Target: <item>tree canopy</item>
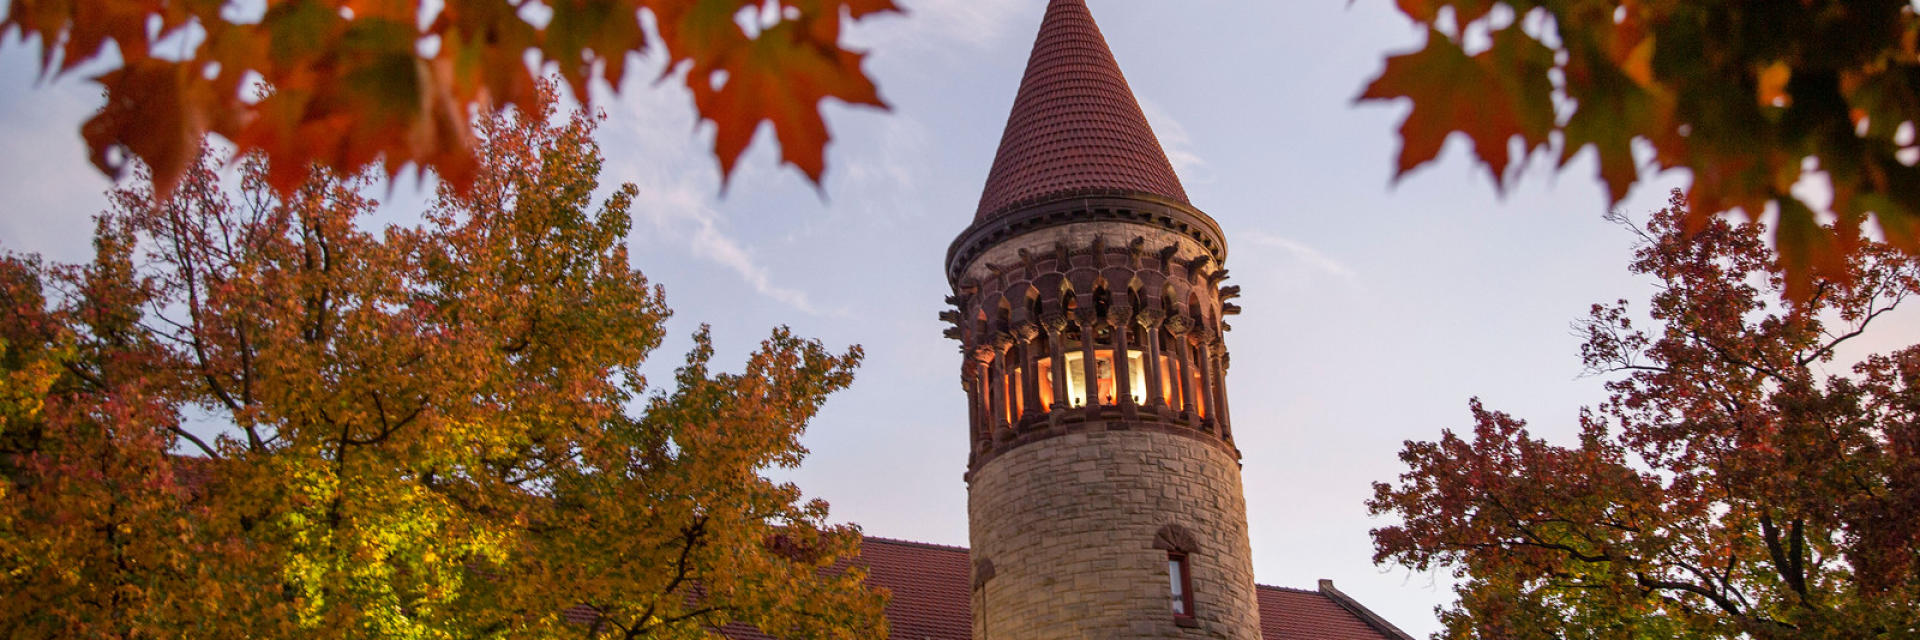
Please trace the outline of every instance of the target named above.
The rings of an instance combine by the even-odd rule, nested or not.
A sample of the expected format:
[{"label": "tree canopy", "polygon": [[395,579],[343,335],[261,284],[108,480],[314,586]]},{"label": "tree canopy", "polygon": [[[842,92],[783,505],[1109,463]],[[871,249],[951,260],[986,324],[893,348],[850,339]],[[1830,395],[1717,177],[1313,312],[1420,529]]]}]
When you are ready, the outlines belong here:
[{"label": "tree canopy", "polygon": [[1757,225],[1710,218],[1696,234],[1685,231],[1690,214],[1677,191],[1669,207],[1652,215],[1631,268],[1660,281],[1648,307],[1656,326],[1638,327],[1626,302],[1593,305],[1580,354],[1589,372],[1609,376],[1607,400],[1580,413],[1578,444],[1563,447],[1532,436],[1524,421],[1472,402],[1472,433],[1445,432],[1437,442],[1408,442],[1400,457],[1411,467],[1395,484],[1378,483],[1369,509],[1401,520],[1373,532],[1377,559],[1420,570],[1447,567],[1461,580],[1458,603],[1441,613],[1448,638],[1891,638],[1920,634],[1920,344],[1869,357],[1849,368],[1835,366],[1835,350],[1920,291],[1920,261],[1873,242],[1848,255],[1846,279],[1816,279],[1806,301],[1783,303],[1785,283]]},{"label": "tree canopy", "polygon": [[[1849,275],[1849,256],[1862,247],[1861,228],[1871,219],[1889,244],[1911,255],[1920,255],[1920,153],[1913,128],[1920,124],[1920,15],[1908,0],[1819,0],[1761,3],[1715,0],[1395,0],[1399,10],[1428,32],[1423,49],[1389,57],[1360,100],[1412,100],[1402,127],[1398,172],[1402,175],[1436,158],[1449,134],[1463,132],[1502,190],[1535,151],[1554,155],[1562,169],[1586,148],[1593,148],[1611,205],[1619,202],[1640,178],[1642,148],[1655,169],[1686,169],[1692,174],[1688,227],[1701,228],[1709,216],[1737,209],[1756,219],[1769,209],[1780,213],[1775,237],[1790,296],[1807,295],[1815,277],[1833,280]],[[1794,184],[1815,174],[1831,183],[1831,204],[1794,193]],[[1822,212],[1838,217],[1839,224],[1822,225]],[[1517,139],[1521,163],[1511,156]]]},{"label": "tree canopy", "polygon": [[22,637],[705,637],[719,625],[748,624],[791,639],[884,637],[880,595],[863,588],[861,569],[844,565],[860,542],[857,528],[827,523],[827,505],[761,475],[768,467],[797,465],[805,453],[798,438],[827,395],[849,384],[861,350],[838,353],[776,329],[737,373],[716,372],[705,329],[667,386],[650,386],[640,368],[664,335],[665,293],[630,266],[625,241],[634,191],[629,184],[594,206],[600,161],[590,116],[554,117],[550,85],[531,111],[498,113],[479,121],[470,188],[443,186],[422,224],[370,231],[367,178],[313,167],[291,191],[277,192],[262,154],[243,155],[236,185],[223,184],[218,159],[204,152],[166,197],[140,179],[119,190],[98,223],[93,263],[65,267],[11,254],[0,263],[0,593],[0,634]]},{"label": "tree canopy", "polygon": [[771,123],[785,160],[819,182],[829,134],[818,110],[824,98],[884,108],[876,88],[860,67],[864,55],[841,46],[842,21],[898,10],[890,0],[596,0],[542,3],[529,0],[265,0],[253,3],[206,0],[11,0],[0,33],[39,39],[43,69],[62,73],[118,54],[119,66],[94,78],[106,93],[106,106],[82,127],[96,167],[114,177],[136,162],[147,166],[152,183],[163,196],[191,168],[204,133],[218,133],[244,153],[257,152],[267,160],[266,181],[285,193],[306,179],[308,166],[316,162],[348,175],[377,160],[391,177],[410,165],[465,189],[480,170],[472,119],[496,104],[534,108],[539,75],[554,66],[582,101],[590,100],[589,82],[599,77],[617,92],[624,84],[629,56],[649,51],[663,57],[669,74],[682,70],[697,111],[717,128],[714,153],[727,175],[762,123]]}]

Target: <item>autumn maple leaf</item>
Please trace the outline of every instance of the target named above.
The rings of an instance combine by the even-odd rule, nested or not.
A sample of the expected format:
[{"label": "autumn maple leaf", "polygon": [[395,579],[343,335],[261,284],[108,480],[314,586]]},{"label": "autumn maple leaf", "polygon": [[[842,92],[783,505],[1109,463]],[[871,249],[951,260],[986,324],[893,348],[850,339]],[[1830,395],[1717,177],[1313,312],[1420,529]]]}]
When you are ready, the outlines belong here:
[{"label": "autumn maple leaf", "polygon": [[1488,165],[1497,184],[1504,188],[1510,156],[1509,141],[1520,136],[1526,153],[1545,146],[1554,118],[1547,70],[1552,67],[1552,52],[1513,27],[1494,32],[1490,48],[1471,56],[1443,34],[1432,32],[1424,49],[1389,58],[1384,72],[1359,96],[1359,101],[1417,98],[1401,129],[1402,146],[1396,176],[1401,176],[1436,158],[1446,138],[1454,132],[1465,133],[1472,140],[1476,155]]},{"label": "autumn maple leaf", "polygon": [[[518,0],[320,0],[269,2],[264,15],[241,22],[225,13],[223,2],[155,2],[151,0],[13,0],[0,31],[41,38],[43,67],[65,71],[99,60],[111,41],[122,59],[120,67],[94,79],[104,87],[108,105],[83,131],[100,170],[119,177],[136,159],[152,170],[152,182],[163,197],[177,183],[207,132],[229,137],[239,154],[261,151],[272,166],[267,178],[283,193],[297,187],[313,162],[345,174],[379,161],[390,177],[409,167],[432,171],[457,188],[469,187],[475,166],[473,116],[505,105],[532,108],[539,71],[553,63],[581,101],[590,101],[589,81],[599,77],[617,92],[623,87],[629,56],[652,49],[664,53],[668,72],[688,68],[695,108],[717,127],[714,153],[728,176],[761,123],[771,123],[785,159],[819,183],[829,134],[819,112],[822,98],[886,108],[860,66],[863,56],[840,45],[841,22],[898,10],[891,0],[562,0],[546,4],[549,12],[527,12]],[[169,37],[187,45],[158,56],[150,49]],[[642,16],[650,11],[661,38],[652,43]],[[188,26],[198,27],[200,37],[187,37]]]}]

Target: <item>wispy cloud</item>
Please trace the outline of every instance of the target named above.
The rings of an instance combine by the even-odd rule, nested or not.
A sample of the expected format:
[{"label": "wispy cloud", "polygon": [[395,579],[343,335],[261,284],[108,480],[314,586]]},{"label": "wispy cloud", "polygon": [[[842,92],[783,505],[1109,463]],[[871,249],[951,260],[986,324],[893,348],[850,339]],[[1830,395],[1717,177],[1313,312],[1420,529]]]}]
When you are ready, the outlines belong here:
[{"label": "wispy cloud", "polygon": [[640,205],[635,207],[636,218],[648,223],[656,234],[686,245],[694,256],[728,269],[752,287],[757,293],[811,315],[829,315],[814,304],[804,291],[776,284],[769,270],[756,260],[751,250],[722,229],[722,214],[708,204],[711,191],[699,189],[688,183],[656,184],[637,184]]},{"label": "wispy cloud", "polygon": [[1299,267],[1310,273],[1358,284],[1359,276],[1355,271],[1340,261],[1307,244],[1281,236],[1256,230],[1238,232],[1236,242],[1242,246],[1252,246],[1279,250],[1292,265]]},{"label": "wispy cloud", "polygon": [[86,147],[76,132],[101,103],[97,89],[72,78],[42,83],[37,82],[34,47],[10,46],[0,51],[0,140],[7,140],[9,152],[0,155],[0,175],[6,176],[10,187],[7,199],[0,201],[0,250],[39,252],[52,261],[83,262],[91,257],[92,216],[106,207],[104,192],[113,184],[88,163]]},{"label": "wispy cloud", "polygon": [[884,19],[862,24],[850,34],[850,40],[857,46],[892,52],[907,49],[956,53],[955,49],[978,49],[997,43],[1014,22],[1013,18],[1022,8],[1036,6],[1029,0],[903,0],[899,3],[906,12],[901,19]]},{"label": "wispy cloud", "polygon": [[[926,207],[919,200],[929,179],[929,156],[934,148],[930,129],[910,113],[889,113],[886,117],[866,121],[861,124],[879,130],[857,153],[843,153],[832,159],[839,165],[830,170],[829,177],[834,183],[828,192],[855,195],[827,209],[827,217],[837,219],[836,225],[851,221],[866,224],[892,224],[926,215]],[[844,173],[835,177],[832,172],[838,170]]]},{"label": "wispy cloud", "polygon": [[[637,223],[648,225],[657,244],[682,246],[694,257],[726,268],[761,295],[811,315],[836,315],[817,306],[804,291],[779,284],[772,271],[757,258],[753,249],[728,231],[725,216],[719,207],[718,175],[714,165],[703,162],[687,163],[685,158],[708,160],[711,129],[697,126],[679,82],[670,79],[653,87],[631,87],[616,100],[601,95],[602,101],[614,115],[608,118],[599,136],[609,169],[602,176],[603,191],[625,181],[634,184],[639,194],[632,212]],[[745,162],[738,166],[733,180],[750,179],[758,169]]]},{"label": "wispy cloud", "polygon": [[1193,149],[1192,139],[1186,128],[1155,102],[1144,97],[1138,97],[1139,103],[1161,145],[1163,151],[1183,182],[1203,183],[1211,181],[1211,174],[1205,171],[1207,164]]}]

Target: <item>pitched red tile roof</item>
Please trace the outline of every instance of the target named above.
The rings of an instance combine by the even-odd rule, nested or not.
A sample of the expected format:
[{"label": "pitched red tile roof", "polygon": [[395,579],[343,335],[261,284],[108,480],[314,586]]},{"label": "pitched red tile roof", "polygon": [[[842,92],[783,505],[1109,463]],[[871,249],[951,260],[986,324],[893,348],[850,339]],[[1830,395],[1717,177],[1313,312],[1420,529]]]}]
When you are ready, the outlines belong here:
[{"label": "pitched red tile roof", "polygon": [[863,539],[860,560],[869,568],[868,581],[871,586],[885,587],[892,592],[886,611],[892,638],[918,640],[971,640],[969,565],[968,549],[964,548],[871,537]]},{"label": "pitched red tile roof", "polygon": [[[890,629],[890,637],[905,640],[971,640],[969,556],[966,548],[873,537],[865,537],[855,562],[867,568],[869,587],[883,587],[892,592],[885,610]],[[720,628],[721,633],[731,640],[776,640],[749,625],[731,624]]]},{"label": "pitched red tile roof", "polygon": [[[900,640],[971,640],[971,628],[968,550],[964,548],[872,537],[864,539],[859,561],[869,567],[868,585],[887,588],[893,593],[886,610],[892,638]],[[1261,633],[1266,640],[1412,640],[1323,581],[1320,592],[1260,585],[1257,589]],[[731,624],[721,631],[734,640],[764,640],[767,636]]]},{"label": "pitched red tile roof", "polygon": [[1334,595],[1327,592],[1260,585],[1255,592],[1260,612],[1260,629],[1264,640],[1396,640],[1406,637],[1404,633],[1395,634],[1378,628],[1356,612],[1343,605]]},{"label": "pitched red tile roof", "polygon": [[[884,587],[892,593],[885,610],[891,638],[901,640],[971,640],[969,557],[967,548],[866,536],[856,562],[867,567],[869,587]],[[1322,580],[1318,591],[1257,585],[1256,595],[1263,640],[1412,640],[1411,637]],[[748,624],[726,624],[717,630],[729,640],[777,640]],[[562,613],[568,621],[586,626],[598,618],[591,608],[575,606]]]},{"label": "pitched red tile roof", "polygon": [[976,213],[976,223],[1053,196],[1086,191],[1118,191],[1144,193],[1188,204],[1186,193],[1139,106],[1084,0],[1052,0],[1049,4]]}]

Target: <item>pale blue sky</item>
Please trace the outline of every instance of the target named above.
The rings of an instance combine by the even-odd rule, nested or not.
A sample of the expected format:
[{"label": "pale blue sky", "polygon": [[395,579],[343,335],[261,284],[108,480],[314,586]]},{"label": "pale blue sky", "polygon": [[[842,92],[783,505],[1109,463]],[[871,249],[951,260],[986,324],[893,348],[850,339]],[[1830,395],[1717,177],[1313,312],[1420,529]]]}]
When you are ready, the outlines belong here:
[{"label": "pale blue sky", "polygon": [[[1606,205],[1587,158],[1556,179],[1536,169],[1503,199],[1456,138],[1438,164],[1392,183],[1400,106],[1351,104],[1387,53],[1417,45],[1420,35],[1383,0],[1288,2],[1090,0],[1093,12],[1196,205],[1216,218],[1227,233],[1233,282],[1246,290],[1228,344],[1234,355],[1229,387],[1244,467],[1256,573],[1262,583],[1308,588],[1324,577],[1418,637],[1438,629],[1430,608],[1451,599],[1448,577],[1373,566],[1364,504],[1372,482],[1397,476],[1400,442],[1466,426],[1470,395],[1535,422],[1536,431],[1566,443],[1579,405],[1603,398],[1599,380],[1579,378],[1578,339],[1568,328],[1593,302],[1644,298],[1651,286],[1625,272],[1630,236],[1600,219]],[[814,453],[791,478],[872,535],[965,546],[965,409],[954,343],[940,337],[946,245],[970,220],[1045,4],[1042,0],[900,0],[912,14],[866,21],[852,36],[873,51],[868,64],[893,112],[827,107],[834,134],[823,198],[797,172],[777,168],[770,144],[756,144],[722,198],[708,130],[695,127],[687,95],[675,85],[649,86],[655,65],[636,70],[624,98],[610,104],[600,139],[608,158],[603,184],[631,181],[640,188],[632,240],[636,266],[667,288],[674,336],[655,357],[661,373],[677,364],[699,322],[713,324],[721,363],[736,363],[778,323],[835,346],[862,343],[869,357],[852,389],[832,398],[804,440]],[[88,165],[77,127],[99,102],[95,88],[71,78],[35,89],[31,50],[12,39],[0,50],[0,203],[0,248],[70,261],[88,256],[89,215],[103,208],[105,181]],[[1620,208],[1639,215],[1658,207],[1678,178],[1667,175],[1638,187]],[[403,183],[386,215],[404,220],[420,194]]]}]

